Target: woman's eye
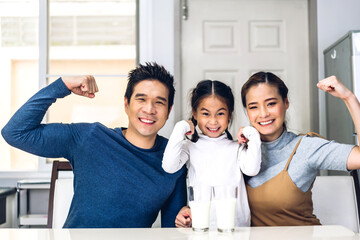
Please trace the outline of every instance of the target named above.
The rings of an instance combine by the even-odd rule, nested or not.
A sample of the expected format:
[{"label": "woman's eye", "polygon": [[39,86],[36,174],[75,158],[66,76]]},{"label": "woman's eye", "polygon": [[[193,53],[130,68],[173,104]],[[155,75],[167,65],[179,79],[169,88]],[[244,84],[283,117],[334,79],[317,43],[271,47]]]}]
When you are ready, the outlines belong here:
[{"label": "woman's eye", "polygon": [[250,106],[249,109],[256,109],[258,107],[254,106]]},{"label": "woman's eye", "polygon": [[267,104],[270,106],[272,106],[276,104],[276,102],[271,102]]}]

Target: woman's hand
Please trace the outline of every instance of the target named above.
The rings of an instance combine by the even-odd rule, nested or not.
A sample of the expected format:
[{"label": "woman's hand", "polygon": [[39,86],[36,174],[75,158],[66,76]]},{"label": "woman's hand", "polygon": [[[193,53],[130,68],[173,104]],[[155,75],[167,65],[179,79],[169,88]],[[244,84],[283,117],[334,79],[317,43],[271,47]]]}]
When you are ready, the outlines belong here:
[{"label": "woman's hand", "polygon": [[186,206],[181,209],[176,217],[175,222],[175,226],[179,228],[187,228],[191,227],[191,209],[187,206]]},{"label": "woman's hand", "polygon": [[317,85],[318,88],[326,92],[330,93],[330,94],[343,100],[345,100],[354,94],[350,91],[350,90],[339,81],[336,76],[331,76],[329,77],[324,79],[320,81]]}]

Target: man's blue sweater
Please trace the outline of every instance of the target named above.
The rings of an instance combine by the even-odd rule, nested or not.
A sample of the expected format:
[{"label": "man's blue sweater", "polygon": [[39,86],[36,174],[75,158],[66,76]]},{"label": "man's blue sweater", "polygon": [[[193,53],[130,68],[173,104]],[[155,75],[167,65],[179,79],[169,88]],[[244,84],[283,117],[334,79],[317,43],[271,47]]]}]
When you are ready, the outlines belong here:
[{"label": "man's blue sweater", "polygon": [[63,157],[69,160],[72,166],[74,174],[74,195],[68,216],[64,226],[68,228],[89,228],[150,227],[155,220],[160,209],[162,215],[161,222],[163,227],[174,227],[175,217],[182,206],[186,205],[186,168],[174,174],[169,174],[163,171],[161,164],[164,150],[168,140],[158,135],[152,149],[142,149],[133,145],[124,138],[121,128],[110,129],[99,123],[85,123],[63,124],[59,123],[47,124],[40,124],[47,110],[58,98],[62,98],[70,94],[62,79],[58,80],[41,90],[19,109],[2,130],[3,137],[10,145],[39,156],[53,158]]}]

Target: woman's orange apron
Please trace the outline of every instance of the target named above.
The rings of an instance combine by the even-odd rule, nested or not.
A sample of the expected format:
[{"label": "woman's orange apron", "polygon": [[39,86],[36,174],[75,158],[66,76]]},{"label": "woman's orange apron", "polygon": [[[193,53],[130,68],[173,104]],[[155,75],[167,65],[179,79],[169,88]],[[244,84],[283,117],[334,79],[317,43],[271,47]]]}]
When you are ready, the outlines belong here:
[{"label": "woman's orange apron", "polygon": [[320,225],[320,222],[313,213],[312,192],[311,193],[312,185],[307,192],[304,192],[299,189],[291,179],[288,173],[288,167],[302,139],[301,138],[295,147],[284,169],[277,175],[263,184],[253,189],[250,185],[246,184],[251,214],[251,222],[252,226],[283,226],[306,225]]}]

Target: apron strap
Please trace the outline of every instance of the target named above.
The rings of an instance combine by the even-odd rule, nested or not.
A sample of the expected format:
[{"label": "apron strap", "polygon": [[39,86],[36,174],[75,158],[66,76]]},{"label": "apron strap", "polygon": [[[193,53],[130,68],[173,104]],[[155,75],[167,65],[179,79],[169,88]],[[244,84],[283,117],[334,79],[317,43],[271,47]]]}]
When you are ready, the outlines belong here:
[{"label": "apron strap", "polygon": [[306,135],[313,137],[315,136],[319,137],[323,139],[327,139],[325,138],[319,134],[314,132],[308,132]]},{"label": "apron strap", "polygon": [[284,171],[287,171],[288,169],[288,167],[293,156],[295,154],[298,147],[300,143],[303,138],[302,136],[301,138],[296,145],[291,155],[288,160],[284,169]]}]

